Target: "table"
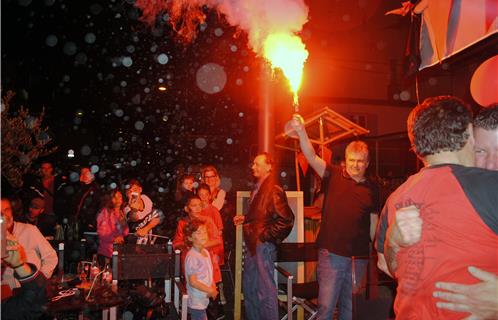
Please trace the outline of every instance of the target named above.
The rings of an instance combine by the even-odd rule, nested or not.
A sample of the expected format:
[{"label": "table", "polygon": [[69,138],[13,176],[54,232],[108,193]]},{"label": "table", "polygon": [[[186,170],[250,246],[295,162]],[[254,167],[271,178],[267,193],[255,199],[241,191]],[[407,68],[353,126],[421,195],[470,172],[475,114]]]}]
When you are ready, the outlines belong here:
[{"label": "table", "polygon": [[58,318],[63,318],[63,316],[71,313],[75,313],[79,314],[79,318],[82,318],[82,314],[86,312],[91,312],[102,311],[102,318],[107,319],[109,313],[107,309],[121,305],[124,301],[114,289],[110,286],[102,286],[100,287],[94,288],[89,300],[86,301],[82,290],[72,296],[62,298],[56,301],[49,301],[46,306],[46,312],[51,316]]}]

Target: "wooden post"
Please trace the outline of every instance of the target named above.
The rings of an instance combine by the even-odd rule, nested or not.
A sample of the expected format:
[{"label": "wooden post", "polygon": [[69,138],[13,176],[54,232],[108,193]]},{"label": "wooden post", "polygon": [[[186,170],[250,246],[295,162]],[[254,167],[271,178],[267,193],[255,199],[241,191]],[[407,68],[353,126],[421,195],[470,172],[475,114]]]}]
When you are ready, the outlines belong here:
[{"label": "wooden post", "polygon": [[[242,261],[243,229],[242,225],[238,225],[236,228],[235,261],[235,279],[234,302],[234,319],[237,320],[241,319],[241,304],[243,296],[242,295]],[[237,194],[236,215],[243,215],[243,202],[244,198],[243,194],[246,194],[250,192],[243,192],[239,191]]]}]

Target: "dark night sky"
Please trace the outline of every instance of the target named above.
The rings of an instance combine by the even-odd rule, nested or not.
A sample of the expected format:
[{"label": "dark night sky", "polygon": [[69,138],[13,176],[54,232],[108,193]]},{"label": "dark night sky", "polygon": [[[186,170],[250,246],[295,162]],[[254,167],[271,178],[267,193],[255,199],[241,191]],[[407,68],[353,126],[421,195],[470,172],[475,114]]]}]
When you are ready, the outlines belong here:
[{"label": "dark night sky", "polygon": [[[98,164],[102,171],[128,170],[130,175],[152,166],[160,167],[160,172],[173,174],[178,163],[230,163],[247,162],[248,149],[254,141],[254,136],[246,133],[256,123],[251,111],[256,101],[254,95],[246,94],[254,81],[254,70],[259,64],[253,53],[246,48],[244,36],[233,37],[235,29],[228,26],[209,10],[207,25],[193,44],[185,46],[174,40],[167,25],[153,30],[136,19],[139,14],[130,1],[96,1],[92,3],[84,1],[6,1],[2,2],[2,89],[17,91],[16,103],[24,105],[37,112],[43,105],[46,109],[46,119],[59,150],[55,157],[56,162],[64,159],[68,149],[74,149],[76,154],[75,164]],[[196,74],[207,62],[222,65],[228,79],[222,91],[216,94],[203,93],[196,84]],[[168,89],[163,92],[158,90],[159,85]],[[215,70],[210,76],[221,74]]]},{"label": "dark night sky", "polygon": [[[211,163],[241,167],[241,176],[248,176],[247,165],[256,148],[257,132],[258,77],[261,60],[247,47],[247,36],[226,23],[223,18],[206,8],[207,23],[201,27],[197,39],[186,47],[175,40],[171,29],[165,25],[152,28],[139,21],[140,14],[131,0],[66,1],[62,0],[3,0],[2,5],[2,90],[14,90],[17,94],[14,105],[24,105],[34,113],[46,108],[45,124],[49,126],[55,144],[60,148],[52,157],[56,165],[67,173],[81,165],[96,165],[100,168],[97,177],[104,184],[119,183],[132,176],[141,176],[150,192],[167,194],[174,187],[175,173],[180,164],[186,165]],[[404,42],[372,34],[374,25],[383,35],[386,29],[399,30],[399,18],[383,19],[383,11],[398,4],[386,1],[359,2],[339,1],[323,9],[318,1],[309,2],[311,18],[303,33],[303,38],[317,62],[334,53],[340,67],[348,74],[362,70],[388,77],[391,55],[400,56]],[[220,92],[212,94],[202,91],[196,78],[199,74],[212,85],[220,83]],[[203,73],[208,63],[215,63],[223,68]],[[383,62],[365,47],[386,55]],[[73,160],[66,157],[68,149],[74,149],[76,156]],[[227,79],[224,88],[220,81],[224,75]],[[167,91],[159,91],[158,86],[165,86]],[[346,39],[352,41],[346,47],[343,43]],[[314,81],[307,81],[310,89]]]}]

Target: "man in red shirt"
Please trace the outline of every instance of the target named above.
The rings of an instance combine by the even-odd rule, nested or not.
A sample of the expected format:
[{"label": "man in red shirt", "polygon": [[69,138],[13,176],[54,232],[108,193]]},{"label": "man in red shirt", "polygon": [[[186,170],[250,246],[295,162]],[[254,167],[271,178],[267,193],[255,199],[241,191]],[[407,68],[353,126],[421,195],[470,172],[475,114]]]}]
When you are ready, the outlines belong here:
[{"label": "man in red shirt", "polygon": [[[384,253],[389,270],[398,280],[398,291],[395,303],[395,311],[398,317],[413,319],[460,319],[464,314],[437,308],[440,296],[433,293],[436,283],[451,281],[469,285],[478,282],[467,270],[467,266],[472,265],[493,274],[498,272],[497,259],[498,233],[496,185],[498,185],[498,172],[474,168],[474,138],[472,128],[472,115],[469,107],[460,100],[452,97],[438,97],[428,99],[414,109],[408,120],[408,131],[414,150],[427,166],[410,178],[390,196],[382,213],[383,217],[387,217],[389,227],[385,243],[380,231],[376,249]],[[420,210],[420,217],[414,218],[424,220],[424,229],[412,229],[414,235],[410,243],[400,241],[399,226],[403,227],[396,210],[411,205]]]}]

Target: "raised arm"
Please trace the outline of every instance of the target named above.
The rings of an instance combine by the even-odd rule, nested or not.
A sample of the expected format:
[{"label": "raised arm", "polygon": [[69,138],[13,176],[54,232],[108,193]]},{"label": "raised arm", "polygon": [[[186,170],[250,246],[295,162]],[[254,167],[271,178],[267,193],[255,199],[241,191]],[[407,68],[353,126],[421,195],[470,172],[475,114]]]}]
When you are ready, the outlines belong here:
[{"label": "raised arm", "polygon": [[326,162],[316,154],[313,146],[310,141],[304,126],[304,119],[298,114],[294,114],[291,123],[292,127],[296,132],[299,138],[300,146],[303,153],[305,157],[310,165],[317,173],[322,179],[325,172],[326,166]]}]

